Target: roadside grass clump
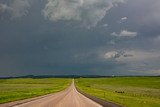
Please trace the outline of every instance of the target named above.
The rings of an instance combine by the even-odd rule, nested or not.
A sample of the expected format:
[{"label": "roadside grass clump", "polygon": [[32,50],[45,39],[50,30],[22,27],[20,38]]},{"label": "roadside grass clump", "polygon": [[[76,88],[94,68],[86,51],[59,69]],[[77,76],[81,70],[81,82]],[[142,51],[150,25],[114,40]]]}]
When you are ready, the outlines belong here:
[{"label": "roadside grass clump", "polygon": [[40,79],[24,78],[20,78],[18,79],[0,79],[0,103],[4,103],[13,101],[25,99],[39,96],[51,93],[54,93],[63,90],[70,85],[71,81],[71,79],[57,78],[46,78]]},{"label": "roadside grass clump", "polygon": [[87,93],[102,99],[113,102],[123,105],[127,107],[160,107],[160,77],[115,77],[111,78],[84,78],[76,79],[76,86],[83,91]]}]

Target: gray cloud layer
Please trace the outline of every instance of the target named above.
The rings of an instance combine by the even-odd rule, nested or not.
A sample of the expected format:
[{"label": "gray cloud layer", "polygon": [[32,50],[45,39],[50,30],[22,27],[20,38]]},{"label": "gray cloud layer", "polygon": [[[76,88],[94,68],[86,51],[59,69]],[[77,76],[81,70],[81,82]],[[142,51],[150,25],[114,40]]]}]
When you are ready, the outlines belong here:
[{"label": "gray cloud layer", "polygon": [[[157,6],[160,2],[159,0],[129,0],[125,3],[120,0],[58,0],[33,0],[10,0],[0,0],[0,60],[0,76],[11,75],[41,74],[88,74],[111,75],[155,75],[159,74],[160,69],[159,65],[160,61],[160,41],[159,37],[160,33],[160,20],[159,15],[155,15],[159,12],[160,8]],[[117,22],[124,20],[118,24]],[[84,27],[78,27],[80,26],[86,26]]]}]

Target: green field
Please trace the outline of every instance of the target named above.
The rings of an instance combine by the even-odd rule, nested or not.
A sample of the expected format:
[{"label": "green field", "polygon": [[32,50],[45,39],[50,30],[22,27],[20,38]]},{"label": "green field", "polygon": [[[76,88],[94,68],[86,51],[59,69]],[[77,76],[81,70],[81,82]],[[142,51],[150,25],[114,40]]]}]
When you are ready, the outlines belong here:
[{"label": "green field", "polygon": [[123,105],[127,107],[160,107],[160,77],[115,77],[111,78],[84,78],[76,79],[76,84],[78,88],[87,93],[97,97],[108,101],[115,102],[119,104]]},{"label": "green field", "polygon": [[58,79],[54,78],[38,79],[33,79],[29,78],[23,79],[25,78],[22,78],[18,79],[0,79],[0,103],[4,103],[17,100],[29,98],[38,96],[43,95],[60,91],[64,89],[70,85],[71,81],[71,79]]}]

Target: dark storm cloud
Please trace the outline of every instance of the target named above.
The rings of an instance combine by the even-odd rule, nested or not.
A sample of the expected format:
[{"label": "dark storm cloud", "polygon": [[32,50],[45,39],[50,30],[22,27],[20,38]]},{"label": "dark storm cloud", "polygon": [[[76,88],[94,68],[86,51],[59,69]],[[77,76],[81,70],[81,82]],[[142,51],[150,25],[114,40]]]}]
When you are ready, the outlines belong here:
[{"label": "dark storm cloud", "polygon": [[[0,65],[0,76],[11,75],[43,74],[88,74],[111,75],[125,75],[144,74],[151,74],[154,70],[154,74],[158,74],[160,67],[157,65],[159,56],[158,46],[160,46],[157,38],[160,36],[159,27],[159,15],[153,15],[153,13],[158,13],[160,8],[156,5],[160,2],[157,0],[152,1],[148,0],[137,1],[139,0],[129,0],[125,3],[121,0],[104,0],[98,1],[86,0],[84,3],[83,0],[69,0],[64,3],[67,11],[63,12],[65,10],[59,5],[56,12],[51,10],[56,8],[56,6],[49,5],[57,1],[58,0],[33,0],[35,1],[27,0],[1,0],[0,3]],[[83,16],[81,12],[83,9],[78,10],[77,5],[81,8],[89,5],[92,8],[87,8],[86,12],[87,16]],[[97,12],[93,14],[93,17],[89,14],[92,9]],[[16,12],[18,17],[14,17],[14,21],[12,18],[13,12]],[[86,22],[85,26],[89,26],[90,29],[81,26]],[[73,5],[67,5],[67,2],[74,2]],[[138,70],[145,70],[148,72],[138,72]],[[112,36],[114,31],[117,36]],[[112,60],[107,60],[110,55]],[[149,10],[149,14],[144,11]],[[65,1],[61,0],[60,4]],[[156,39],[156,43],[152,42]],[[17,2],[13,7],[14,2]],[[75,11],[71,8],[76,8]]]}]

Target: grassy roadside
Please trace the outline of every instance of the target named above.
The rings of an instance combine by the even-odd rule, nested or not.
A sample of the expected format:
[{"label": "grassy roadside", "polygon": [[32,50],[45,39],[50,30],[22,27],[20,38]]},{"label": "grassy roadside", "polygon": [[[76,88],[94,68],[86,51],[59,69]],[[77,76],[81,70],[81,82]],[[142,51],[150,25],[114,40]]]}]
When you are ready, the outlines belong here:
[{"label": "grassy roadside", "polygon": [[160,107],[160,77],[115,77],[113,78],[84,78],[76,79],[75,82],[78,88],[89,94],[93,95],[105,100],[115,102],[123,105],[127,107]]},{"label": "grassy roadside", "polygon": [[18,79],[0,79],[0,103],[4,103],[14,101],[23,99],[30,98],[34,97],[51,93],[54,93],[62,90],[69,86],[71,82],[71,79],[55,78],[51,78],[37,79],[25,78],[22,78]]}]

